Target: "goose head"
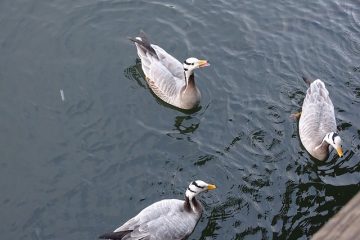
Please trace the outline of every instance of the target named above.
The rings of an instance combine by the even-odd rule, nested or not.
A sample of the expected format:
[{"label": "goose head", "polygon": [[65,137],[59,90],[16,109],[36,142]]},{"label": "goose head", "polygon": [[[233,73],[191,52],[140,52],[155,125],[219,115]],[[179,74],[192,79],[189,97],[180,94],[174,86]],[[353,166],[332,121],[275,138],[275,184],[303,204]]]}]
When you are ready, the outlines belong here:
[{"label": "goose head", "polygon": [[186,59],[183,64],[184,70],[185,72],[189,72],[191,75],[195,69],[200,68],[206,67],[210,65],[207,60],[200,60],[196,58],[192,57],[191,57],[187,59]]},{"label": "goose head", "polygon": [[326,134],[323,141],[327,142],[330,145],[336,150],[339,156],[339,157],[343,157],[342,142],[342,141],[339,135],[335,132],[331,132],[327,134]]},{"label": "goose head", "polygon": [[198,180],[191,182],[188,188],[187,189],[185,194],[188,199],[191,200],[197,195],[202,192],[210,190],[212,190],[216,189],[216,186],[212,184],[209,184],[201,180]]}]

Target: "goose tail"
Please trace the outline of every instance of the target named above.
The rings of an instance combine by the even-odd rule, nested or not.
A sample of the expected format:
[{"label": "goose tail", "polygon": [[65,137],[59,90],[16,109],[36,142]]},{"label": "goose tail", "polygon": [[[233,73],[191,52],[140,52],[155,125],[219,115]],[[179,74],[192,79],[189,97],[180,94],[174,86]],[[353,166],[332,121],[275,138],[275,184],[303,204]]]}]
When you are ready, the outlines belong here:
[{"label": "goose tail", "polygon": [[302,78],[307,85],[310,86],[313,81],[314,80],[311,80],[307,77],[303,76]]},{"label": "goose tail", "polygon": [[151,44],[146,34],[142,31],[141,30],[139,36],[134,38],[130,37],[129,36],[129,40],[136,43],[144,52],[148,52],[153,56],[157,58],[159,58],[158,57],[155,50],[154,49],[151,45]]},{"label": "goose tail", "polygon": [[128,234],[132,232],[131,230],[124,230],[126,231],[113,232],[102,234],[103,235],[99,236],[99,239],[106,239],[117,240],[121,240]]}]

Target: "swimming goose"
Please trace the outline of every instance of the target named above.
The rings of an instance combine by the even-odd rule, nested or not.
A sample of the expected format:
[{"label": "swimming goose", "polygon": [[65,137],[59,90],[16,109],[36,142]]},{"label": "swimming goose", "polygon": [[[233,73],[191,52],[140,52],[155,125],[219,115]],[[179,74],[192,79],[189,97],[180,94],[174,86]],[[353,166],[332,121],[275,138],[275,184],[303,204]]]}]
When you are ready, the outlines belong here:
[{"label": "swimming goose", "polygon": [[145,75],[147,83],[152,90],[159,98],[173,106],[183,109],[191,109],[195,107],[199,104],[201,96],[200,92],[195,83],[194,72],[195,69],[209,66],[208,61],[198,59],[193,57],[189,58],[182,64],[176,59],[160,47],[156,45],[151,44],[144,32],[140,31],[139,37],[129,39],[134,42],[136,46],[138,55],[141,60],[142,65],[142,69]]},{"label": "swimming goose", "polygon": [[102,239],[125,240],[182,240],[187,238],[193,231],[202,213],[203,209],[202,205],[199,201],[195,199],[195,196],[204,191],[216,189],[216,186],[197,179],[191,183],[187,189],[185,195],[185,200],[171,199],[167,199],[159,201],[145,208],[137,215],[129,220],[124,224],[111,233],[107,233],[98,237]]},{"label": "swimming goose", "polygon": [[302,107],[302,111],[300,115],[299,126],[299,131],[301,142],[308,152],[315,158],[319,160],[325,160],[329,153],[329,145],[331,145],[337,152],[340,157],[344,156],[341,143],[342,141],[340,137],[337,133],[337,129],[334,111],[334,107],[324,83],[319,79],[312,82],[304,78],[305,81],[310,85],[307,91]]}]

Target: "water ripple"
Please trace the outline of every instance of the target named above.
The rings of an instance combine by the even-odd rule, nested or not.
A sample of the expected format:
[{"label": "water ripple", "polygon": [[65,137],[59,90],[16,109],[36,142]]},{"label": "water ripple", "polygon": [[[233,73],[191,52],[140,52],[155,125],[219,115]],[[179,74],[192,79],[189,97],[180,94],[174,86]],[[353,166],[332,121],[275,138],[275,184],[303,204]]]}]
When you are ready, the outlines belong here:
[{"label": "water ripple", "polygon": [[[359,122],[360,85],[359,52],[360,11],[358,2],[332,0],[279,2],[259,0],[237,0],[168,2],[139,0],[65,1],[28,2],[5,0],[0,3],[0,21],[2,28],[0,37],[1,117],[3,154],[1,187],[8,193],[0,199],[4,206],[4,238],[9,239],[91,239],[103,231],[114,228],[154,201],[164,198],[183,198],[184,191],[191,180],[201,179],[218,184],[218,190],[199,197],[206,209],[191,239],[308,239],[359,190],[360,129]],[[152,41],[162,47],[181,61],[190,56],[208,59],[212,66],[195,74],[203,96],[200,107],[193,111],[181,111],[165,104],[153,95],[144,80],[133,44],[126,37],[136,35],[141,29],[148,33]],[[334,103],[339,130],[344,142],[344,159],[339,159],[333,151],[326,162],[313,161],[300,143],[296,123],[288,119],[290,113],[300,110],[307,87],[300,78],[304,75],[325,80]],[[65,103],[59,97],[59,89],[63,89],[66,96]]]}]

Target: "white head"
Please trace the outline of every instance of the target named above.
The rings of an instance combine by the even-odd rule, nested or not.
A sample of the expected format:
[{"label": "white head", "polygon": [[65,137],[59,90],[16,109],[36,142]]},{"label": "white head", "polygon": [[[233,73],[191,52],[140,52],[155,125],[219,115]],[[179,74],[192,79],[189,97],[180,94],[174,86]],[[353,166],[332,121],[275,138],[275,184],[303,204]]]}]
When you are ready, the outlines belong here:
[{"label": "white head", "polygon": [[342,141],[339,135],[335,132],[329,132],[331,133],[327,133],[324,138],[323,141],[325,141],[333,147],[337,152],[340,158],[341,157],[343,156],[342,144]]},{"label": "white head", "polygon": [[189,73],[189,76],[195,69],[205,67],[210,65],[207,60],[200,60],[196,58],[192,57],[191,57],[187,59],[183,62],[184,71]]},{"label": "white head", "polygon": [[208,190],[212,190],[216,189],[216,186],[212,184],[209,184],[205,182],[200,180],[196,180],[196,181],[191,182],[188,188],[187,189],[185,194],[189,199],[190,200],[194,197],[200,193]]}]

